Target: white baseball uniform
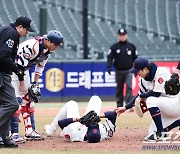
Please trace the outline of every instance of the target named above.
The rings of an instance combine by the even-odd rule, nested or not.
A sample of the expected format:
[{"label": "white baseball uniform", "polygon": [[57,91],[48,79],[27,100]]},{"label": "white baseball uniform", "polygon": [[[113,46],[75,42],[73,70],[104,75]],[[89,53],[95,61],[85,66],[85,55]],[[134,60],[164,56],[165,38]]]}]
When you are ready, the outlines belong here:
[{"label": "white baseball uniform", "polygon": [[[80,116],[77,102],[73,101],[70,101],[65,104],[65,105],[59,112],[51,124],[49,129],[54,132],[58,127],[58,121],[61,120],[68,118],[79,118]],[[65,127],[61,132],[60,136],[64,136],[72,141],[84,141],[84,138],[87,132],[87,127],[78,122],[74,122]],[[88,113],[89,111],[93,110],[98,114],[100,113],[102,101],[101,100],[98,96],[92,96],[89,102],[88,101],[88,105],[84,114]],[[110,138],[110,136],[108,134],[108,130],[110,130],[110,127],[113,128],[115,127],[111,122],[110,120],[105,120],[107,121],[103,124],[99,123],[99,127],[101,136],[101,140],[105,140]]]},{"label": "white baseball uniform", "polygon": [[[30,82],[29,69],[36,65],[35,69],[35,73],[41,75],[44,69],[44,67],[46,63],[52,52],[51,52],[46,49],[41,45],[42,43],[43,37],[36,37],[38,38],[33,38],[22,43],[20,45],[18,49],[16,61],[16,63],[24,68],[25,72],[24,81],[27,88],[29,88],[30,84]],[[12,84],[15,89],[16,96],[22,98],[22,93],[19,89],[19,81],[17,75],[14,73],[12,76]]]},{"label": "white baseball uniform", "polygon": [[[147,109],[148,108],[157,107],[159,108],[161,112],[161,116],[162,120],[163,128],[165,128],[180,118],[180,94],[174,96],[168,95],[165,94],[165,90],[164,87],[165,81],[169,80],[171,75],[171,74],[167,68],[163,67],[158,67],[153,80],[151,81],[146,81],[146,80],[142,78],[141,81],[140,88],[140,92],[146,92],[150,90],[152,90],[155,92],[159,92],[162,94],[158,97],[148,97],[146,100]],[[155,133],[153,132],[158,130],[157,129],[154,123],[155,122],[152,122],[149,129],[149,134]]]},{"label": "white baseball uniform", "polygon": [[[31,39],[30,39],[20,44],[18,50],[17,54],[16,63],[25,70],[24,83],[25,83],[26,91],[30,86],[30,80],[29,69],[36,65],[35,69],[35,73],[41,75],[44,69],[44,67],[48,59],[52,53],[47,49],[44,48],[43,43],[43,37],[36,37]],[[12,82],[11,82],[15,90],[16,97],[18,97],[22,98],[23,102],[22,102],[21,106],[24,107],[28,104],[28,108],[28,112],[27,112],[23,113],[23,117],[25,125],[28,128],[25,128],[27,134],[31,133],[32,131],[32,127],[28,127],[31,126],[31,121],[29,115],[29,111],[32,112],[34,112],[34,102],[30,102],[28,98],[27,100],[27,95],[23,95],[19,88],[20,87],[20,83],[18,78],[16,74],[14,72],[11,76],[12,80]]]}]

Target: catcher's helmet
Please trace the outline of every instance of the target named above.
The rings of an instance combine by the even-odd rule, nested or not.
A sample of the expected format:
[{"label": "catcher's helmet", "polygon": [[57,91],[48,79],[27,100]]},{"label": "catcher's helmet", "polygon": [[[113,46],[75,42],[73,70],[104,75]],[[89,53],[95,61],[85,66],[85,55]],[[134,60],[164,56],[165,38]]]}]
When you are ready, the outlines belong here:
[{"label": "catcher's helmet", "polygon": [[62,45],[63,43],[63,35],[59,32],[55,30],[51,30],[47,35],[48,40],[49,40],[55,44],[58,45]]}]

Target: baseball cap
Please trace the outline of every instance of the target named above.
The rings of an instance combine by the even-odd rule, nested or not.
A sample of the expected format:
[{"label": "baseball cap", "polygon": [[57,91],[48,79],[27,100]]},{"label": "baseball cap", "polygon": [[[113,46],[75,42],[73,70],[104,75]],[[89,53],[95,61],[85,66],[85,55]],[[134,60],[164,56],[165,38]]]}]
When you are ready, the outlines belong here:
[{"label": "baseball cap", "polygon": [[124,28],[122,28],[118,30],[118,34],[120,35],[124,35],[128,33],[127,32]]},{"label": "baseball cap", "polygon": [[133,66],[134,64],[133,68],[129,70],[131,73],[136,73],[140,70],[146,68],[144,67],[149,67],[149,62],[146,58],[140,57],[138,57],[134,62]]},{"label": "baseball cap", "polygon": [[17,18],[14,24],[16,25],[14,26],[17,26],[21,25],[29,31],[32,32],[36,31],[31,27],[30,22],[31,24],[31,19],[25,16],[21,16]]},{"label": "baseball cap", "polygon": [[92,124],[88,126],[87,137],[89,143],[96,143],[100,141],[101,137],[100,130],[99,131],[99,126],[96,122],[95,124]]}]

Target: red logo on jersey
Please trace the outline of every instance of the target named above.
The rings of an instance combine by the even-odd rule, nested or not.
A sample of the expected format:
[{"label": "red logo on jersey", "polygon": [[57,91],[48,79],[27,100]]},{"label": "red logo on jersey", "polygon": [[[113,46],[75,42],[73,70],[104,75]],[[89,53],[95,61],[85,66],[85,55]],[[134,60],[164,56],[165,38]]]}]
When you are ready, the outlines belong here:
[{"label": "red logo on jersey", "polygon": [[93,133],[97,133],[97,129],[93,129]]},{"label": "red logo on jersey", "polygon": [[161,85],[162,84],[164,80],[161,78],[159,78],[158,81]]}]

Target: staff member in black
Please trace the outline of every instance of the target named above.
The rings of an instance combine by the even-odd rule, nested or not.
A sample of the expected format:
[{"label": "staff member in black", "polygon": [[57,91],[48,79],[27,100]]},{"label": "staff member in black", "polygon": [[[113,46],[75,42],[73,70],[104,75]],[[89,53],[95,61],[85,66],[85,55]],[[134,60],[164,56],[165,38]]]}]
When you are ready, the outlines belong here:
[{"label": "staff member in black", "polygon": [[124,83],[126,84],[126,88],[125,103],[128,103],[132,98],[132,75],[129,71],[129,69],[131,69],[133,65],[134,60],[138,57],[138,54],[135,46],[131,43],[127,41],[127,31],[124,29],[122,28],[118,30],[118,32],[117,36],[119,41],[111,46],[108,53],[107,58],[107,70],[110,75],[112,70],[112,65],[113,65],[115,69],[116,81],[117,84],[116,91],[117,107],[122,107],[123,105],[124,98],[123,91],[124,87]]},{"label": "staff member in black", "polygon": [[17,54],[17,50],[19,43],[19,38],[25,36],[29,31],[32,32],[34,31],[30,25],[31,21],[28,17],[24,17],[22,16],[17,18],[15,22],[10,24],[9,26],[4,26],[0,27],[0,147],[18,147],[17,143],[14,142],[10,140],[9,135],[9,123],[12,116],[19,107],[19,105],[16,99],[15,93],[14,89],[11,84],[11,76],[12,72],[15,72],[20,80],[23,80],[24,72],[16,66],[15,61],[15,59]]}]

